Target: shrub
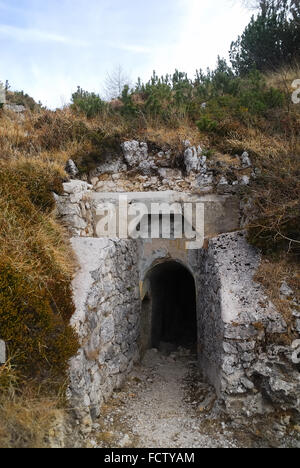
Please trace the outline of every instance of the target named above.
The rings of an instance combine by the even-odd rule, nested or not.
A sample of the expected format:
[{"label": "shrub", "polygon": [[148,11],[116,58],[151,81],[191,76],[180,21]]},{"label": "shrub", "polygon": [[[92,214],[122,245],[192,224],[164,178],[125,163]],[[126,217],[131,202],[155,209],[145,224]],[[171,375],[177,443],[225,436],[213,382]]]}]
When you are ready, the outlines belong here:
[{"label": "shrub", "polygon": [[206,116],[203,116],[197,123],[198,129],[203,132],[214,132],[217,130],[218,126],[218,122]]},{"label": "shrub", "polygon": [[87,118],[91,118],[96,116],[102,114],[106,107],[106,103],[101,99],[99,95],[84,90],[79,86],[77,90],[72,96],[72,105],[74,110],[81,112],[86,115]]},{"label": "shrub", "polygon": [[207,101],[205,107],[201,108],[200,114],[201,116],[197,123],[199,130],[206,132],[220,133],[224,135],[232,131],[234,122],[247,125],[257,123],[260,118],[266,118],[270,119],[270,112],[274,109],[282,108],[285,102],[285,95],[279,90],[267,87],[266,83],[262,76],[259,72],[252,72],[247,78],[239,79],[232,78],[234,85],[232,88],[232,94],[226,93],[217,94],[214,90],[212,95]]},{"label": "shrub", "polygon": [[261,161],[261,165],[262,174],[252,188],[253,211],[256,217],[249,227],[249,237],[252,243],[258,247],[265,253],[270,253],[283,250],[300,254],[300,184],[299,180],[300,168],[300,159],[299,155],[293,154],[287,155],[280,155],[269,160],[267,158]]},{"label": "shrub", "polygon": [[264,72],[271,70],[275,70],[284,65],[290,65],[299,60],[300,54],[300,36],[299,31],[300,9],[299,5],[294,2],[294,7],[291,6],[291,2],[284,0],[276,3],[271,1],[268,6],[265,1],[262,9],[256,18],[253,16],[249,24],[242,35],[237,41],[232,43],[230,52],[231,62],[234,68],[238,74],[244,75],[255,69]]},{"label": "shrub", "polygon": [[41,103],[37,103],[33,98],[23,91],[13,91],[15,92],[8,91],[7,94],[7,101],[12,104],[21,105],[28,109],[32,111],[39,111],[42,107]]},{"label": "shrub", "polygon": [[40,114],[34,114],[33,119],[33,134],[31,140],[31,148],[34,144],[38,152],[41,150],[51,151],[56,150],[66,150],[72,144],[79,142],[86,137],[89,131],[86,122],[75,118],[70,112],[64,112],[59,110],[54,112],[46,111]]}]

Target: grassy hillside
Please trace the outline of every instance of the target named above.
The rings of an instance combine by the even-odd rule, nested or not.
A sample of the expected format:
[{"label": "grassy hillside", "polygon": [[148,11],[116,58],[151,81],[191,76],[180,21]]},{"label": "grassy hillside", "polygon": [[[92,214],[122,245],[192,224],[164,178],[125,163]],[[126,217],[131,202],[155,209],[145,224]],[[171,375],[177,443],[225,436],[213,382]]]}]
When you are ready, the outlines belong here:
[{"label": "grassy hillside", "polygon": [[[288,319],[289,311],[279,297],[280,284],[285,278],[300,296],[300,270],[299,266],[300,240],[300,105],[291,104],[292,81],[300,76],[298,67],[263,76],[253,72],[243,78],[237,78],[221,60],[217,69],[205,75],[199,72],[195,81],[190,81],[184,73],[160,78],[154,75],[148,84],[138,83],[134,90],[124,89],[122,97],[110,103],[103,102],[100,97],[79,89],[73,96],[73,105],[54,112],[30,104],[22,117],[4,109],[0,110],[0,337],[8,343],[9,361],[0,371],[0,446],[30,446],[42,444],[40,440],[28,432],[32,420],[36,419],[36,425],[41,434],[55,413],[66,378],[67,361],[78,349],[77,339],[68,322],[74,310],[71,298],[70,285],[74,268],[74,262],[66,233],[56,219],[52,192],[61,193],[62,182],[68,179],[64,169],[67,160],[71,158],[77,163],[82,177],[95,167],[107,153],[120,152],[120,142],[129,138],[141,139],[156,148],[171,147],[182,151],[182,140],[187,139],[196,144],[202,144],[211,151],[224,156],[248,151],[259,175],[243,195],[249,221],[249,240],[263,250],[264,258],[257,277],[266,287],[270,296]],[[24,436],[17,444],[16,425]],[[27,400],[36,402],[24,407],[24,397],[28,394]]]},{"label": "grassy hillside", "polygon": [[0,296],[0,335],[6,342],[8,348],[9,360],[6,366],[0,368],[0,443],[1,447],[18,446],[40,446],[45,436],[45,432],[56,413],[60,399],[59,395],[66,384],[67,361],[78,349],[77,338],[68,322],[75,308],[72,303],[70,284],[73,272],[72,254],[68,244],[66,234],[55,218],[52,191],[61,192],[63,180],[66,176],[64,172],[64,157],[61,153],[56,155],[46,152],[37,124],[41,115],[28,112],[24,120],[9,111],[2,111],[0,117]]}]

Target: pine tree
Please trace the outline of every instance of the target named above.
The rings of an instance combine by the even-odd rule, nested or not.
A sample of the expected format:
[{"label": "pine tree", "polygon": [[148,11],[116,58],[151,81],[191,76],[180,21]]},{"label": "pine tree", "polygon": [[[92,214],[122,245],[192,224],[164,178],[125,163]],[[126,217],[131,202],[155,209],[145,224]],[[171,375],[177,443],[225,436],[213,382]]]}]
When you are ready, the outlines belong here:
[{"label": "pine tree", "polygon": [[290,65],[300,59],[300,26],[299,22],[300,14],[300,8],[298,0],[277,0],[275,1],[263,0],[260,3],[260,11],[256,18],[253,16],[249,24],[246,28],[243,34],[237,41],[232,43],[230,53],[231,62],[233,67],[238,74],[242,75],[247,73],[253,69],[256,69],[263,72],[276,69],[283,65]]}]

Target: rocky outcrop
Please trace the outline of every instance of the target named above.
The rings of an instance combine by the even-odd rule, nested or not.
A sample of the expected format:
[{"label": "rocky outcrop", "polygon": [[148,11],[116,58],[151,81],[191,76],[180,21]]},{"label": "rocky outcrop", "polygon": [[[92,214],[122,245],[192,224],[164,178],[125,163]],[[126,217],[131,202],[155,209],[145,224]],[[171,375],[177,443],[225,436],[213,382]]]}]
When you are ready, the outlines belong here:
[{"label": "rocky outcrop", "polygon": [[185,152],[184,153],[184,162],[186,171],[188,175],[192,172],[196,173],[200,172],[205,173],[207,168],[206,165],[206,160],[207,160],[206,156],[202,155],[202,149],[199,145],[197,148],[195,146],[191,146],[190,141],[185,141],[184,144],[186,148]]},{"label": "rocky outcrop", "polygon": [[244,168],[248,168],[252,166],[252,164],[248,153],[246,152],[244,152],[241,157],[242,167]]},{"label": "rocky outcrop", "polygon": [[[99,161],[96,168],[92,170],[86,175],[91,182],[95,190],[99,192],[112,191],[136,191],[151,190],[164,191],[168,190],[189,191],[193,193],[212,193],[216,191],[220,194],[234,194],[239,192],[242,187],[251,183],[251,178],[256,178],[258,174],[258,169],[253,167],[249,156],[246,152],[241,155],[232,156],[230,161],[220,161],[217,156],[211,156],[210,152],[199,145],[193,145],[188,141],[182,141],[183,150],[150,148],[146,142],[132,140],[123,142],[120,148],[116,147],[114,151],[104,152]],[[67,170],[73,179],[78,169],[69,160]]]},{"label": "rocky outcrop", "polygon": [[129,141],[125,142],[122,144],[122,148],[126,162],[130,168],[138,167],[140,163],[147,160],[148,158],[148,147],[146,143],[141,143],[137,141],[133,140],[134,141]]},{"label": "rocky outcrop", "polygon": [[274,408],[280,408],[281,411],[289,411],[293,414],[295,423],[300,423],[300,378],[299,371],[296,366],[292,363],[291,356],[291,348],[274,345],[269,347],[266,353],[262,353],[249,372],[249,373],[265,399],[272,404]]},{"label": "rocky outcrop", "polygon": [[67,162],[65,170],[72,178],[75,178],[79,173],[79,171],[76,165],[72,159],[71,159]]},{"label": "rocky outcrop", "polygon": [[135,168],[135,169],[143,174],[148,175],[157,170],[158,168],[154,160],[148,153],[148,147],[146,143],[142,143],[132,140],[134,141],[127,141],[122,144],[122,148],[124,155],[124,157],[128,165],[131,169]]},{"label": "rocky outcrop", "polygon": [[84,198],[87,193],[89,193],[93,186],[81,180],[73,180],[70,182],[63,184],[64,192],[63,196],[54,195],[57,207],[57,210],[60,216],[72,235],[77,236],[84,232],[88,236],[94,236],[89,223],[90,216],[88,211],[89,205],[85,202]]},{"label": "rocky outcrop", "polygon": [[6,109],[17,114],[21,114],[25,112],[26,110],[25,106],[21,105],[13,104],[5,104],[5,109]]}]

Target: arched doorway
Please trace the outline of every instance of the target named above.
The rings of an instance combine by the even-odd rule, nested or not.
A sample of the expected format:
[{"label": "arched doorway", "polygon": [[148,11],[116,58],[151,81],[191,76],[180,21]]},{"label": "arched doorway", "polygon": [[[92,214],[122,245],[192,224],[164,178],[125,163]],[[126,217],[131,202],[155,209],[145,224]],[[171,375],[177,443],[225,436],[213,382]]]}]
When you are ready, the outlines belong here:
[{"label": "arched doorway", "polygon": [[175,261],[168,261],[154,266],[148,273],[146,277],[148,291],[142,304],[141,340],[143,351],[150,347],[167,350],[174,350],[181,346],[186,348],[190,348],[196,353],[197,339],[196,297],[195,282],[193,277],[189,270],[180,263]]}]

